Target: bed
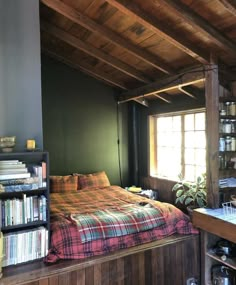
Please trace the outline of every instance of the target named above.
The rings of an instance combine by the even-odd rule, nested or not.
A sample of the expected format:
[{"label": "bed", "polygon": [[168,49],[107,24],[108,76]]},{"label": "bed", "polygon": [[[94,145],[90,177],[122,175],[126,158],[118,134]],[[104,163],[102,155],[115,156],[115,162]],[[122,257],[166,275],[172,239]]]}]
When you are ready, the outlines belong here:
[{"label": "bed", "polygon": [[[200,279],[199,233],[192,225],[188,217],[173,205],[152,200],[129,192],[118,186],[111,185],[105,173],[82,175],[50,176],[50,186],[51,244],[48,254],[43,262],[36,262],[11,268],[4,269],[3,284],[46,285],[50,284],[57,285],[130,285],[135,284],[146,285],[178,285],[189,284],[193,278]],[[117,223],[117,218],[121,214],[121,224]],[[112,227],[108,226],[111,221]],[[88,225],[95,229],[95,232]],[[135,223],[130,222],[135,219]]]},{"label": "bed", "polygon": [[[45,260],[47,262],[55,262],[60,259],[81,259],[94,256],[106,254],[111,252],[135,246],[164,238],[174,234],[197,234],[198,232],[192,225],[188,217],[173,205],[152,200],[133,194],[118,186],[108,186],[106,187],[93,187],[80,190],[76,192],[64,193],[52,193],[50,198],[51,208],[51,246],[48,255]],[[115,218],[110,227],[105,223],[109,216],[115,216],[119,210],[126,216],[120,222]],[[82,216],[82,220],[76,219],[79,215]]]}]

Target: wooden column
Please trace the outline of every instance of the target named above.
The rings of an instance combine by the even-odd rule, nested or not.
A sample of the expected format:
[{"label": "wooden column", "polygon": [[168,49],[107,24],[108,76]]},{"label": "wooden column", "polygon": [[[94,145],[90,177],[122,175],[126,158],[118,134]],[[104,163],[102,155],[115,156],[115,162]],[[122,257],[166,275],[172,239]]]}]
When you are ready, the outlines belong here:
[{"label": "wooden column", "polygon": [[209,207],[215,208],[219,207],[219,188],[218,183],[219,177],[218,168],[219,170],[218,159],[219,137],[219,90],[218,69],[218,65],[211,60],[212,64],[206,65],[205,74],[205,86],[206,108],[206,122],[207,144],[207,192],[207,203]]}]

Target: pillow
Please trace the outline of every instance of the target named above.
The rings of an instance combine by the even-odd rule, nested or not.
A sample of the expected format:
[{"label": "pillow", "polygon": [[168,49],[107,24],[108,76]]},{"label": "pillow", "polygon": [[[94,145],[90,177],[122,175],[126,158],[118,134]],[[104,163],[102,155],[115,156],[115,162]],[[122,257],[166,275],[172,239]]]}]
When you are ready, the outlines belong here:
[{"label": "pillow", "polygon": [[68,175],[64,176],[50,176],[50,192],[54,193],[69,192],[77,192],[78,178],[78,176]]},{"label": "pillow", "polygon": [[89,174],[84,175],[82,174],[77,174],[78,180],[78,189],[81,189],[95,187],[105,187],[110,186],[110,182],[104,170],[100,172]]}]

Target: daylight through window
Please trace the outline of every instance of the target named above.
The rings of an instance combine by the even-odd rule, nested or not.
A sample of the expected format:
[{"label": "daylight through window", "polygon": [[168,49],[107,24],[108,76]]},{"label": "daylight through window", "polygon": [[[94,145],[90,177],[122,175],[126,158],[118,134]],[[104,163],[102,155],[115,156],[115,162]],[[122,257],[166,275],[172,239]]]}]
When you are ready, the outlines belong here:
[{"label": "daylight through window", "polygon": [[196,110],[189,112],[185,112],[156,116],[150,116],[149,127],[150,125],[150,173],[152,176],[156,176],[174,180],[178,180],[178,175],[182,174],[184,178],[190,181],[194,181],[197,176],[206,172],[206,143],[205,120],[205,110],[201,109],[202,110]]}]

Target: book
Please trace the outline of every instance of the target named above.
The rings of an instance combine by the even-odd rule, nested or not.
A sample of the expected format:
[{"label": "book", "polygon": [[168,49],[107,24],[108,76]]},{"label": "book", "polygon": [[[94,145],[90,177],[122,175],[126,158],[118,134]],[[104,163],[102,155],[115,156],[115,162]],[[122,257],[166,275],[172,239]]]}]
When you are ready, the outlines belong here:
[{"label": "book", "polygon": [[5,192],[14,192],[27,191],[34,190],[38,189],[38,183],[30,183],[32,184],[27,184],[13,185],[3,186],[4,193]]},{"label": "book", "polygon": [[11,164],[18,164],[23,163],[18,160],[0,160],[0,165]]},{"label": "book", "polygon": [[26,173],[20,173],[14,174],[16,173],[6,174],[0,174],[0,180],[13,179],[24,178],[28,178],[32,175],[28,172]]},{"label": "book", "polygon": [[0,169],[0,174],[15,174],[22,173],[26,173],[28,172],[27,168],[16,168],[18,169],[14,168],[13,169],[7,168],[9,169]]},{"label": "book", "polygon": [[11,179],[3,180],[0,181],[0,185],[4,186],[13,185],[18,185],[27,184],[38,183],[38,177],[30,177],[28,178]]},{"label": "book", "polygon": [[7,169],[19,169],[26,168],[26,164],[24,163],[12,164],[6,163],[8,164],[0,164],[0,170]]}]

